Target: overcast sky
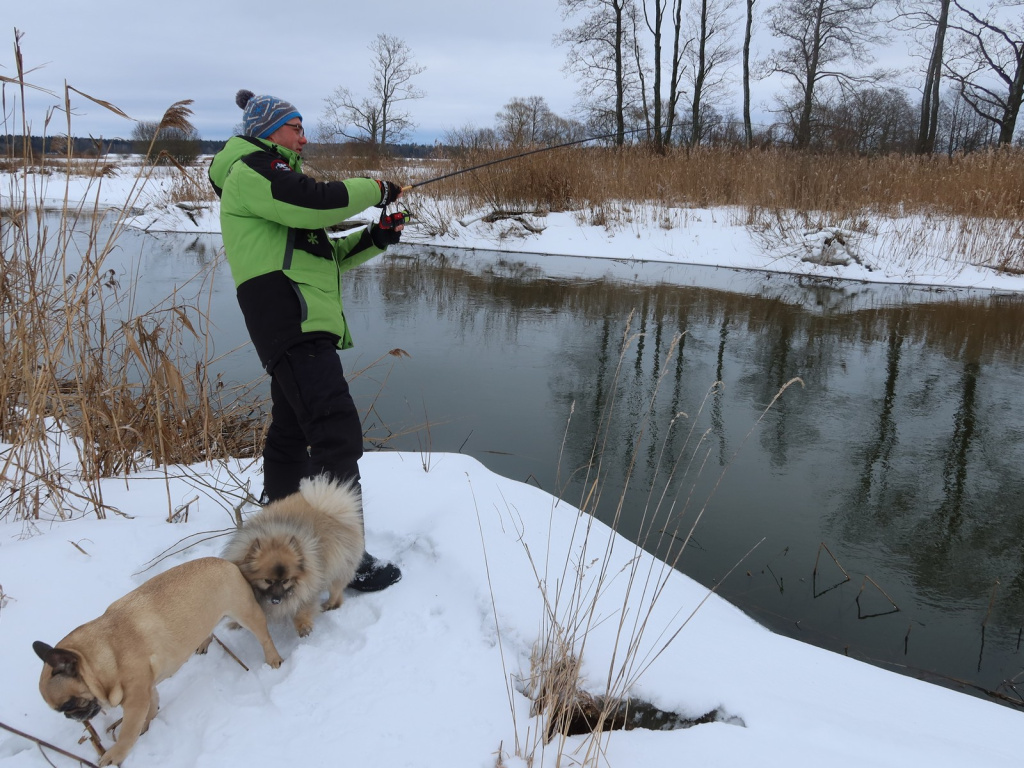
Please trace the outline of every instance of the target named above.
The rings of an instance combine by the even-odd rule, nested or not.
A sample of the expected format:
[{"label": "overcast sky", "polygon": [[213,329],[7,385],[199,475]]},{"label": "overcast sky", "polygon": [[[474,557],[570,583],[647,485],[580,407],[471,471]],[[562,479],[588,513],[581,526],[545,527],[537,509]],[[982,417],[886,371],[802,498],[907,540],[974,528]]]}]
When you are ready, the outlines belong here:
[{"label": "overcast sky", "polygon": [[[367,95],[373,69],[369,44],[382,32],[407,42],[416,63],[427,68],[413,81],[427,96],[407,105],[417,128],[412,138],[426,144],[443,138],[446,130],[467,126],[492,127],[497,113],[513,97],[542,96],[554,113],[571,118],[578,86],[563,71],[567,49],[553,44],[555,35],[573,23],[561,18],[558,0],[514,0],[484,3],[479,0],[394,0],[374,5],[321,0],[293,3],[262,0],[184,0],[162,4],[108,0],[88,6],[80,0],[10,0],[3,15],[7,22],[0,43],[0,74],[14,78],[14,28],[23,33],[21,48],[28,81],[58,95],[26,97],[32,133],[40,136],[48,106],[59,103],[65,83],[93,97],[110,102],[137,120],[158,120],[168,106],[181,99],[193,99],[194,122],[204,139],[226,139],[242,118],[233,96],[241,88],[286,99],[298,107],[309,129],[319,122],[326,96],[342,85],[359,97]],[[73,93],[73,136],[129,137],[134,124]],[[763,82],[754,84],[754,122],[771,122],[764,109],[771,86]],[[20,114],[12,121],[12,88],[8,83],[4,92],[7,120],[0,133],[21,132]],[[755,59],[775,42],[766,34],[763,21],[755,26]],[[55,114],[45,132],[51,135],[67,132],[64,114]],[[721,111],[740,110],[739,82]],[[734,31],[739,44],[742,27]]]},{"label": "overcast sky", "polygon": [[[297,2],[189,0],[161,4],[110,0],[88,5],[79,0],[34,0],[5,4],[0,75],[14,77],[14,27],[23,33],[21,45],[25,68],[41,67],[25,78],[60,95],[66,83],[94,97],[111,102],[137,120],[157,120],[174,101],[193,98],[194,122],[204,139],[227,138],[242,116],[233,98],[240,87],[290,100],[301,111],[307,125],[320,117],[326,96],[341,85],[362,96],[373,74],[368,46],[380,32],[403,39],[425,71],[414,80],[427,97],[409,104],[420,141],[440,139],[445,130],[466,125],[493,126],[495,114],[513,97],[543,96],[554,112],[569,117],[577,90],[562,72],[566,50],[553,46],[553,36],[564,27],[556,0],[515,0],[497,3],[474,0],[413,1],[401,0],[371,4],[320,0]],[[129,136],[133,124],[75,95],[72,133],[107,137]],[[28,97],[33,133],[42,134],[46,104],[58,103],[54,97]],[[51,124],[48,133],[64,133],[67,128]],[[6,103],[10,112],[12,90],[6,85]]]}]

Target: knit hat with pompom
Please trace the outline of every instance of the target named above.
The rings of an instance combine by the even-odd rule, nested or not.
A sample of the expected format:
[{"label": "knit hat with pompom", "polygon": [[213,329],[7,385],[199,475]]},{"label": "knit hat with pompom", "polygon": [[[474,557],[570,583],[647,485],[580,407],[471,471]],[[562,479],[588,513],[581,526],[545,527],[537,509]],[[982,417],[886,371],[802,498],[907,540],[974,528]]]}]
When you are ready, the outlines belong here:
[{"label": "knit hat with pompom", "polygon": [[258,138],[267,138],[290,119],[297,117],[301,119],[301,115],[291,103],[269,95],[256,95],[250,90],[242,89],[236,93],[236,104],[244,111],[242,124],[243,130],[243,135]]}]

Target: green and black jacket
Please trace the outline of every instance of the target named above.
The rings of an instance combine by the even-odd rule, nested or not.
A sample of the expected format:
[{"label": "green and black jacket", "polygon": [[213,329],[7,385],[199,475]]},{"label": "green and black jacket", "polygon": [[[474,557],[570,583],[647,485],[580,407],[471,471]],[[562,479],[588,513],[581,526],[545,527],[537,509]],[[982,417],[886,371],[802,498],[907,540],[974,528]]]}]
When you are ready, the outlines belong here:
[{"label": "green and black jacket", "polygon": [[213,158],[208,176],[221,201],[220,219],[225,249],[247,328],[263,366],[269,373],[287,348],[309,337],[328,336],[343,350],[353,345],[343,313],[341,279],[344,272],[383,252],[372,243],[368,227],[342,238],[330,240],[326,228],[381,202],[381,188],[375,180],[359,178],[336,182],[318,182],[302,173],[299,153],[265,140],[236,136]]}]

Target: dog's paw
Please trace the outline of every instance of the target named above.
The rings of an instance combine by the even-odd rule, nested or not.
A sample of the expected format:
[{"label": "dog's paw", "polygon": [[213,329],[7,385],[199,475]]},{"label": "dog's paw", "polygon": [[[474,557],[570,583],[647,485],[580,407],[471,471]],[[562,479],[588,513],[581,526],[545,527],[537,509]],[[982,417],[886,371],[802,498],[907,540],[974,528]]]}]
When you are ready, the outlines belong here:
[{"label": "dog's paw", "polygon": [[293,624],[297,634],[301,637],[306,637],[312,632],[314,624],[312,616],[307,614],[300,614],[294,618]]},{"label": "dog's paw", "polygon": [[101,767],[112,765],[119,765],[124,761],[127,756],[127,749],[119,748],[119,744],[115,744],[103,754],[99,761],[99,766]]},{"label": "dog's paw", "polygon": [[343,601],[343,597],[339,597],[335,599],[329,599],[322,603],[321,608],[323,612],[334,610],[340,607]]},{"label": "dog's paw", "polygon": [[205,655],[214,637],[211,635],[196,649],[195,653],[198,655]]},{"label": "dog's paw", "polygon": [[275,669],[279,668],[283,662],[283,658],[279,655],[270,658],[266,658],[266,663],[271,667]]},{"label": "dog's paw", "polygon": [[303,605],[293,618],[293,625],[299,637],[306,637],[312,632],[316,613],[316,603],[308,603]]}]

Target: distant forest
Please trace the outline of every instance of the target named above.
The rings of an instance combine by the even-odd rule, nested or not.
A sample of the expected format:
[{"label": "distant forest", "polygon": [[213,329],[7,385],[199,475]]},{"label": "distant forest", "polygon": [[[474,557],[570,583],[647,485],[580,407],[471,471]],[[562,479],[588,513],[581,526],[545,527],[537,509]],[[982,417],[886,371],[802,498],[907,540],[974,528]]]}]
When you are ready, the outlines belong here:
[{"label": "distant forest", "polygon": [[[115,139],[109,140],[75,137],[73,141],[73,154],[77,157],[83,157],[109,155],[121,155],[145,152],[146,147],[137,147],[138,142],[128,139]],[[32,136],[30,140],[31,151],[34,155],[49,154],[66,154],[65,137],[42,137]],[[438,149],[433,145],[406,143],[389,146],[391,155],[409,158],[417,158],[428,157]],[[23,156],[23,136],[7,134],[0,136],[0,157]],[[226,140],[201,140],[197,141],[199,155],[216,154],[224,145]]]}]

